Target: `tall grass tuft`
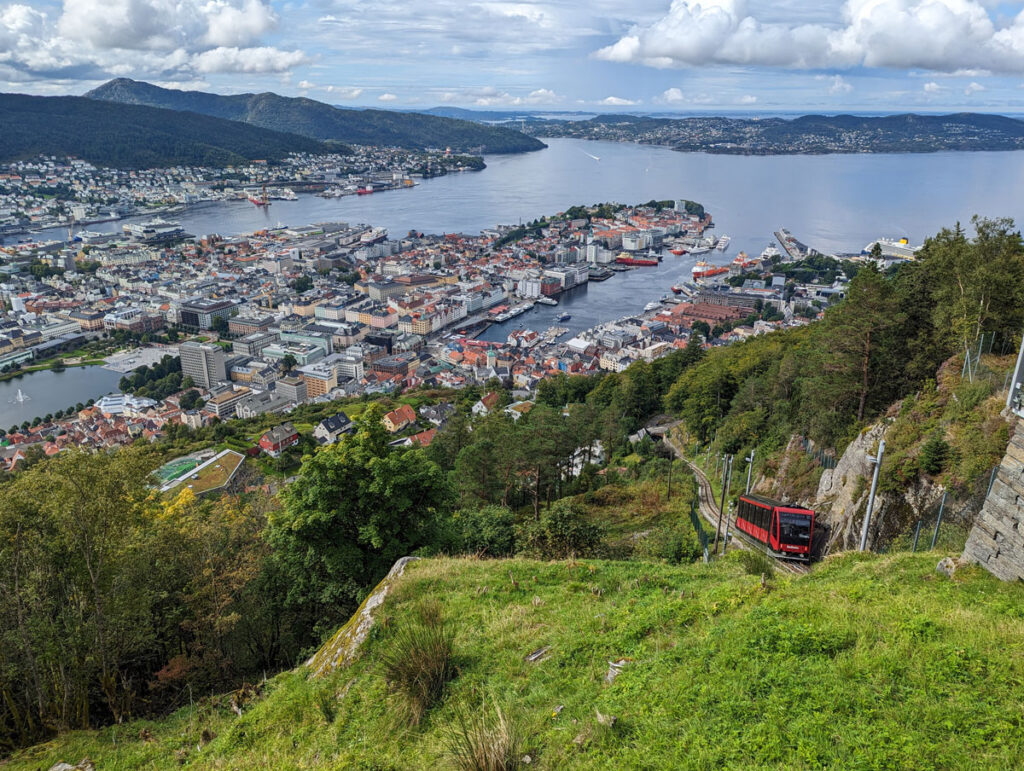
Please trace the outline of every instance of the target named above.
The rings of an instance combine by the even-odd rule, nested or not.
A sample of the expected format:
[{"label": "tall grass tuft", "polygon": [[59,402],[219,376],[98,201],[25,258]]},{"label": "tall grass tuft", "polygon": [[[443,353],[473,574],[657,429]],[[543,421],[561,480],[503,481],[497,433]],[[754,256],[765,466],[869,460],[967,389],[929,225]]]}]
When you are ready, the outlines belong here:
[{"label": "tall grass tuft", "polygon": [[471,710],[461,707],[456,710],[456,720],[448,729],[445,737],[448,755],[457,769],[461,771],[513,771],[520,767],[521,749],[521,738],[515,725],[505,715],[496,702],[491,711],[482,703],[479,709]]},{"label": "tall grass tuft", "polygon": [[433,600],[419,605],[412,622],[398,628],[392,641],[382,657],[385,681],[402,697],[408,722],[416,726],[429,710],[443,695],[446,685],[456,674],[454,659],[454,632],[445,620],[440,604]]},{"label": "tall grass tuft", "polygon": [[743,549],[738,551],[738,559],[745,572],[749,575],[764,575],[768,578],[774,576],[776,567],[774,559],[768,555],[760,551]]}]

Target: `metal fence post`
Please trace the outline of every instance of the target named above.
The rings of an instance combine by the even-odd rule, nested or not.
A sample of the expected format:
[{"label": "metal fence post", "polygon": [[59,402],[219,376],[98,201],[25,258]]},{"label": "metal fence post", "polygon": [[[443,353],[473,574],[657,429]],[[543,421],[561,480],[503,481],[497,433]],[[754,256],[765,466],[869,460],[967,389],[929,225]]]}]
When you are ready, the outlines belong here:
[{"label": "metal fence post", "polygon": [[934,550],[936,544],[940,526],[941,524],[944,508],[948,492],[945,492],[941,501],[938,515],[929,550]]},{"label": "metal fence post", "polygon": [[866,511],[863,523],[860,544],[860,551],[866,551],[870,523],[876,492],[879,473],[884,453],[885,443],[884,439],[880,441],[878,453],[876,457],[871,459],[875,464],[870,492]]},{"label": "metal fence post", "polygon": [[728,513],[726,514],[725,529],[722,552],[723,556],[726,552],[730,534],[730,525],[733,506],[730,500],[729,505]]},{"label": "metal fence post", "polygon": [[997,466],[993,468],[990,476],[990,480],[989,484],[987,488],[986,499],[990,493],[994,483],[997,473],[999,467]]},{"label": "metal fence post", "polygon": [[916,553],[917,546],[920,533],[922,525],[922,520],[919,519],[916,525],[912,549],[912,553]]}]

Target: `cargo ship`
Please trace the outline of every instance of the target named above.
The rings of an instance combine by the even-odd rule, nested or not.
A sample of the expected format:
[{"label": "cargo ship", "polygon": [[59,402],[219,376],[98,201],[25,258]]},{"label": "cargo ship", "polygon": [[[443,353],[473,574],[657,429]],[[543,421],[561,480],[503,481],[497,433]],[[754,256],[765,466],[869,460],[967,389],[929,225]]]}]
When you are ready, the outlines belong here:
[{"label": "cargo ship", "polygon": [[644,257],[634,257],[623,254],[616,258],[616,263],[621,265],[634,266],[656,266],[660,263],[656,258]]},{"label": "cargo ship", "polygon": [[729,273],[729,268],[722,266],[717,266],[711,265],[705,261],[701,260],[696,263],[692,269],[692,275],[694,279],[701,279],[708,278],[725,273]]},{"label": "cargo ship", "polygon": [[248,194],[248,200],[255,206],[263,208],[269,207],[270,203],[265,185],[262,190],[262,194],[261,196],[254,193]]},{"label": "cargo ship", "polygon": [[742,270],[753,268],[758,266],[761,260],[752,258],[749,257],[745,251],[740,251],[736,257],[732,260],[732,265]]}]

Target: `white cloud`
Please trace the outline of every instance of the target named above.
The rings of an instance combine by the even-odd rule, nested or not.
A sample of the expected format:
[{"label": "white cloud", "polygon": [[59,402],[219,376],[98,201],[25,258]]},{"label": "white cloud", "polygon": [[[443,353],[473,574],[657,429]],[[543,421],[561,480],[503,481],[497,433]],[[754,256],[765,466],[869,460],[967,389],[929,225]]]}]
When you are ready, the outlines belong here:
[{"label": "white cloud", "polygon": [[385,92],[377,97],[378,101],[385,102],[394,102],[398,100],[398,98],[394,93]]},{"label": "white cloud", "polygon": [[833,95],[848,94],[853,90],[853,86],[840,75],[835,75],[829,78],[829,82],[828,93]]},{"label": "white cloud", "polygon": [[268,0],[64,0],[61,10],[50,13],[21,4],[0,6],[0,77],[27,82],[72,82],[76,80],[101,80],[113,76],[126,76],[168,83],[187,83],[213,73],[281,73],[309,60],[300,52],[259,45],[261,37],[275,27],[278,19]]},{"label": "white cloud", "polygon": [[562,97],[550,89],[542,88],[531,91],[524,100],[531,104],[554,104],[562,101]]},{"label": "white cloud", "polygon": [[606,106],[627,106],[640,104],[638,100],[632,100],[615,96],[608,96],[597,103]]},{"label": "white cloud", "polygon": [[685,101],[683,91],[675,86],[664,91],[657,99],[657,101],[668,104],[679,103]]},{"label": "white cloud", "polygon": [[310,90],[316,88],[316,84],[313,83],[307,80],[303,80],[298,83],[298,88],[302,90]]},{"label": "white cloud", "polygon": [[750,12],[746,0],[674,0],[667,14],[650,24],[635,26],[615,43],[596,52],[598,58],[616,62],[634,62],[656,67],[699,66],[710,64],[751,65],[791,68],[912,68],[942,72],[970,69],[1015,73],[1024,72],[1024,10],[1006,23],[988,12],[985,0],[846,0],[842,8],[842,23],[839,27],[822,22],[796,23],[763,20]]},{"label": "white cloud", "polygon": [[758,100],[757,96],[747,94],[749,95],[744,95],[737,99],[737,104],[742,105],[751,105],[756,104]]},{"label": "white cloud", "polygon": [[444,103],[471,104],[478,107],[520,106],[554,104],[561,102],[563,98],[552,90],[545,88],[535,89],[522,96],[516,95],[493,86],[485,86],[443,91],[438,98]]},{"label": "white cloud", "polygon": [[931,94],[935,94],[940,92],[943,88],[940,84],[934,81],[930,81],[923,84],[923,89],[926,93]]},{"label": "white cloud", "polygon": [[964,95],[970,96],[971,94],[982,92],[986,90],[985,86],[984,86],[979,83],[975,82],[971,82],[964,90]]},{"label": "white cloud", "polygon": [[196,55],[193,61],[195,69],[202,73],[273,73],[287,71],[307,61],[307,57],[303,53],[296,51],[284,51],[271,47],[240,48],[234,47],[219,47]]},{"label": "white cloud", "polygon": [[330,85],[324,89],[329,93],[333,94],[344,100],[353,100],[361,96],[364,90],[363,88],[355,87],[341,87]]},{"label": "white cloud", "polygon": [[276,26],[277,17],[270,5],[262,0],[64,0],[63,10],[56,26],[62,37],[100,49],[172,51],[179,48],[194,51],[208,48],[248,46]]}]

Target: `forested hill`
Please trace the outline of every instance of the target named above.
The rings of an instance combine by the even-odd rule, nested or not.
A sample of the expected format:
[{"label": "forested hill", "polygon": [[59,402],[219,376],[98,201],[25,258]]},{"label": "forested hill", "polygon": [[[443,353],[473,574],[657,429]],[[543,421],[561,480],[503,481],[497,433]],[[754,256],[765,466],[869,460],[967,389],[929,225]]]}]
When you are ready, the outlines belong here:
[{"label": "forested hill", "polygon": [[46,97],[0,93],[0,162],[46,155],[73,156],[99,165],[122,168],[140,168],[192,165],[220,167],[258,159],[275,161],[292,152],[337,152],[339,147],[294,134],[288,134],[221,118],[138,105],[106,104],[81,97]]},{"label": "forested hill", "polygon": [[569,121],[550,121],[531,127],[531,132],[539,136],[564,136],[591,139],[628,141],[669,146],[676,150],[725,154],[788,154],[965,151],[1024,149],[1024,121],[997,115],[961,113],[948,115],[927,115],[909,114],[875,117],[848,115],[807,115],[792,119],[774,118],[740,119],[720,117],[659,118],[631,115],[601,115],[589,120]]},{"label": "forested hill", "polygon": [[425,114],[377,110],[340,109],[311,99],[285,97],[272,93],[231,95],[227,96],[203,92],[165,89],[146,83],[121,78],[113,80],[84,95],[91,99],[130,104],[140,104],[176,110],[185,110],[247,123],[269,129],[291,132],[316,139],[371,145],[386,145],[417,149],[429,147],[449,147],[458,151],[490,153],[516,153],[542,149],[544,144],[515,130]]}]

